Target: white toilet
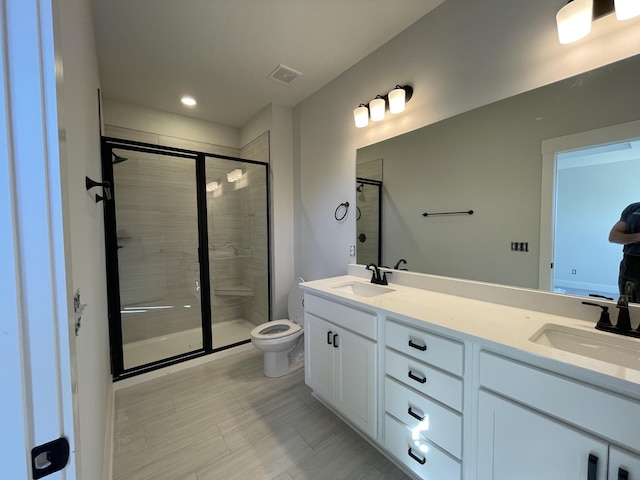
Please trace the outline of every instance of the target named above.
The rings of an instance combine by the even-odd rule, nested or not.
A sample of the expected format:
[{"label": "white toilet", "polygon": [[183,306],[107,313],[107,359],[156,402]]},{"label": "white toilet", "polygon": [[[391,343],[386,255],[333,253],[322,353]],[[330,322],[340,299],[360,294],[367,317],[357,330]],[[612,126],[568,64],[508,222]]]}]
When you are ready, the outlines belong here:
[{"label": "white toilet", "polygon": [[305,281],[301,278],[297,278],[289,292],[288,299],[288,311],[289,319],[274,320],[257,326],[251,332],[251,341],[256,348],[264,352],[264,375],[268,377],[279,377],[300,369],[304,364],[304,354],[303,327],[304,317],[303,292],[299,285]]}]

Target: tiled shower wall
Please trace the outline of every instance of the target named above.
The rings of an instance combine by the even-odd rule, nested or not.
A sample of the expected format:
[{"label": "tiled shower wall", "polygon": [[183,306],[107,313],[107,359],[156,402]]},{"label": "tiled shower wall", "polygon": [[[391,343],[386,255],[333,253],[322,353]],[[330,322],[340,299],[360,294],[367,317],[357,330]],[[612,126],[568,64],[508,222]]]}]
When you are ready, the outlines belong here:
[{"label": "tiled shower wall", "polygon": [[[197,217],[194,161],[171,158],[165,168],[160,161],[149,161],[150,155],[124,152],[118,152],[129,159],[114,167],[118,223],[121,303],[123,307],[150,303],[183,305],[188,303],[197,308],[181,309],[179,314],[163,311],[151,321],[141,322],[123,316],[123,339],[125,343],[200,327],[199,294],[195,285],[199,278],[199,266],[197,256]],[[210,264],[212,288],[212,319],[214,323],[243,318],[257,324],[268,320],[268,259],[265,167],[209,158],[206,163],[218,162],[221,176],[239,165],[246,165],[246,186],[215,199],[208,196]],[[261,161],[268,160],[268,134],[259,137],[241,151],[233,149],[107,126],[105,134],[108,136],[238,157],[246,154]],[[244,287],[240,295],[232,295],[227,287]],[[220,287],[227,288],[224,295],[215,295]]]},{"label": "tiled shower wall", "polygon": [[[379,213],[379,188],[375,186],[364,184],[363,189],[364,196],[360,192],[356,192],[356,204],[360,212],[360,217],[356,223],[356,237],[355,241],[357,250],[357,263],[361,264],[378,263],[379,235],[379,229],[380,227],[378,219]],[[383,163],[382,158],[364,163],[361,163],[356,166],[356,177],[382,181]],[[360,239],[361,234],[366,235],[366,239],[363,243]],[[356,181],[355,189],[360,184]]]}]

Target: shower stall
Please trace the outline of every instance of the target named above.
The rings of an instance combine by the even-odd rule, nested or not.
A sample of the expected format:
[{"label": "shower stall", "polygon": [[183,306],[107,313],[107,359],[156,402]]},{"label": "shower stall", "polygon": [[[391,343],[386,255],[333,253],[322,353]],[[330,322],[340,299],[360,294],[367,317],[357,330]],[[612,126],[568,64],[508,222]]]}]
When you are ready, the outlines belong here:
[{"label": "shower stall", "polygon": [[111,189],[111,199],[97,197],[104,203],[111,359],[113,378],[120,379],[174,363],[249,342],[251,329],[270,318],[268,178],[267,163],[105,137],[102,142],[103,179]]}]

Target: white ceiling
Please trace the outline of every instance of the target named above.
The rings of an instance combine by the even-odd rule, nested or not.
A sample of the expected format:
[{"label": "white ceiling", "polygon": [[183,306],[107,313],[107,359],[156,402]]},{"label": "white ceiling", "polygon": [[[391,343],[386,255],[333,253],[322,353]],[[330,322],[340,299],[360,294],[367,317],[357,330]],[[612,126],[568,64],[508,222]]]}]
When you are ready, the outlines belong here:
[{"label": "white ceiling", "polygon": [[[242,127],[262,109],[271,103],[292,107],[308,97],[440,4],[445,0],[92,0],[102,93],[104,97],[189,116],[233,127]],[[268,76],[281,63],[303,74],[288,85],[271,80]],[[189,110],[178,101],[182,95],[192,95],[199,104]]]}]

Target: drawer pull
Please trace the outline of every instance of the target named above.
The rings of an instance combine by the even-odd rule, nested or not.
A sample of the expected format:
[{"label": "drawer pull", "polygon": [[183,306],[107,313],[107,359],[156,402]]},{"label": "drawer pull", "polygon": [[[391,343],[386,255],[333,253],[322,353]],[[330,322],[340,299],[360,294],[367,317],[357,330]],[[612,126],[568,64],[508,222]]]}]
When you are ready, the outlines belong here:
[{"label": "drawer pull", "polygon": [[424,465],[426,462],[426,457],[422,458],[419,457],[414,454],[413,453],[411,448],[409,448],[408,451],[408,455],[417,462],[422,465]]},{"label": "drawer pull", "polygon": [[327,344],[331,345],[332,343],[332,342],[331,338],[333,333],[332,331],[328,331],[327,334]]},{"label": "drawer pull", "polygon": [[424,415],[422,416],[419,415],[415,413],[412,409],[412,407],[409,407],[408,410],[408,414],[417,419],[420,421],[423,421],[425,417]]},{"label": "drawer pull", "polygon": [[409,340],[408,343],[409,347],[411,347],[421,351],[426,351],[427,349],[427,345],[420,345],[415,343],[411,340]]},{"label": "drawer pull", "polygon": [[338,334],[334,334],[333,337],[333,344],[334,348],[338,348],[338,346],[339,346],[337,342],[338,336]]},{"label": "drawer pull", "polygon": [[408,376],[408,377],[422,384],[426,383],[426,377],[421,378],[413,374],[414,373],[410,370],[409,369]]},{"label": "drawer pull", "polygon": [[624,470],[623,468],[619,468],[618,473],[618,480],[627,480],[629,479],[629,475],[628,471]]},{"label": "drawer pull", "polygon": [[589,454],[588,459],[588,465],[587,480],[597,480],[597,473],[598,457],[592,454]]}]

